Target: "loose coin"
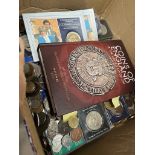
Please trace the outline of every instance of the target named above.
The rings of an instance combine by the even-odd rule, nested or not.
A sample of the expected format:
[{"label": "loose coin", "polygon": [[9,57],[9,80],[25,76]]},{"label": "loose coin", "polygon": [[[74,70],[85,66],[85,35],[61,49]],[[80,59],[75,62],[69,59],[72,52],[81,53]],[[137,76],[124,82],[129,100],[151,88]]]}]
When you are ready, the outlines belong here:
[{"label": "loose coin", "polygon": [[72,142],[71,138],[68,134],[66,135],[62,138],[62,142],[63,146],[68,147],[70,146]]},{"label": "loose coin", "polygon": [[82,138],[83,134],[82,129],[81,131],[81,127],[80,129],[79,127],[74,129],[70,132],[71,138],[72,140],[76,142],[80,140]]},{"label": "loose coin", "polygon": [[79,124],[79,119],[75,116],[70,118],[69,117],[68,123],[71,128],[77,128]]},{"label": "loose coin", "polygon": [[99,112],[95,111],[92,111],[88,113],[86,117],[86,123],[87,127],[91,130],[96,130],[100,129],[103,123],[103,119]]},{"label": "loose coin", "polygon": [[60,151],[62,147],[62,145],[60,144],[56,145],[53,145],[52,148],[53,152],[57,152],[56,153],[60,152]]},{"label": "loose coin", "polygon": [[61,134],[57,134],[57,136],[56,134],[52,141],[52,148],[53,152],[59,152],[60,151],[62,147],[61,140],[63,136]]}]

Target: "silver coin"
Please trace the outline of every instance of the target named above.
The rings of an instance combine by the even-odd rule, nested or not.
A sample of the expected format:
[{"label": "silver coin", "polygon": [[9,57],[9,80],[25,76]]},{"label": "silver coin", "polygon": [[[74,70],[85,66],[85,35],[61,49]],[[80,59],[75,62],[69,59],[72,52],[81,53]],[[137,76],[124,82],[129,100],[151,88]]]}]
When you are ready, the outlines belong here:
[{"label": "silver coin", "polygon": [[74,32],[69,32],[66,37],[66,41],[69,42],[74,42],[81,41],[81,39],[78,33]]},{"label": "silver coin", "polygon": [[65,135],[62,139],[62,142],[63,146],[68,147],[71,145],[72,141],[70,136],[69,135]]},{"label": "silver coin", "polygon": [[53,139],[56,135],[58,131],[58,125],[54,119],[50,119],[50,121],[49,125],[47,129],[47,136],[49,139]]},{"label": "silver coin", "polygon": [[63,136],[60,134],[55,134],[57,135],[53,138],[52,142],[52,146],[57,146],[61,144],[61,140]]},{"label": "silver coin", "polygon": [[52,148],[53,152],[57,152],[56,153],[60,152],[60,151],[62,147],[62,145],[60,144],[56,145],[53,145]]},{"label": "silver coin", "polygon": [[107,29],[105,25],[101,24],[100,32],[101,30],[100,34],[105,35],[107,34]]},{"label": "silver coin", "polygon": [[86,123],[87,127],[91,130],[96,130],[100,129],[104,122],[103,123],[103,119],[99,112],[95,111],[92,111],[88,113],[86,117]]},{"label": "silver coin", "polygon": [[89,45],[85,46],[80,46],[71,52],[69,59],[68,66],[68,70],[69,68],[70,75],[73,81],[79,89],[92,95],[102,95],[111,90],[114,86],[116,82],[116,71],[112,61],[110,57],[104,52],[100,49],[94,46],[90,46]]}]

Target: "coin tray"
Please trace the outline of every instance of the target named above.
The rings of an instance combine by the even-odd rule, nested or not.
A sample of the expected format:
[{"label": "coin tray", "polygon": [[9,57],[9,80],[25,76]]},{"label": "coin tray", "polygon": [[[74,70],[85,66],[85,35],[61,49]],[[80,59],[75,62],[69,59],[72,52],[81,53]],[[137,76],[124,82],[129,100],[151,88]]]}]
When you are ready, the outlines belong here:
[{"label": "coin tray", "polygon": [[[110,128],[106,112],[104,108],[100,103],[99,105],[95,105],[85,109],[81,110],[78,112],[78,116],[80,120],[80,124],[83,131],[86,142],[92,141],[93,140],[104,134],[110,130]],[[100,128],[96,129],[98,128],[95,129],[95,125],[94,128],[95,130],[91,130],[88,126],[87,118],[88,116],[91,112],[94,112],[99,115],[101,119],[100,120],[102,124],[101,123]],[[98,122],[94,122],[97,120],[93,120],[95,121],[92,121],[92,126],[93,128],[93,124],[98,124]]]}]

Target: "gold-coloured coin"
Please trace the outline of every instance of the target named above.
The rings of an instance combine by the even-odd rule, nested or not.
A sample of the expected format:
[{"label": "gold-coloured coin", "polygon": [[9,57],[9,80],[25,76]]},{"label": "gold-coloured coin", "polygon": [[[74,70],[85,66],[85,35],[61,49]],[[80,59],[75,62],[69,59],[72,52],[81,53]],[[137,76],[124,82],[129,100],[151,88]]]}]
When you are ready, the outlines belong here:
[{"label": "gold-coloured coin", "polygon": [[79,124],[79,119],[76,117],[71,117],[70,119],[69,117],[68,123],[71,128],[77,128]]}]

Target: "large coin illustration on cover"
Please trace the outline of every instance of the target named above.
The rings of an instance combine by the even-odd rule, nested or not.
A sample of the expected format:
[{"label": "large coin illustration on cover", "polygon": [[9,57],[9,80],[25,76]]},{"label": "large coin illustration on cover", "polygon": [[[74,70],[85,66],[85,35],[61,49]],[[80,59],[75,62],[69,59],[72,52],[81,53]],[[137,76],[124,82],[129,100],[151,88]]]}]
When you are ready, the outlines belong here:
[{"label": "large coin illustration on cover", "polygon": [[92,95],[103,95],[111,90],[114,86],[116,82],[116,71],[112,61],[110,57],[103,51],[99,48],[94,46],[88,45],[84,46],[80,46],[71,52],[70,56],[69,57],[68,67],[70,74],[71,77],[73,81],[79,89]]}]

